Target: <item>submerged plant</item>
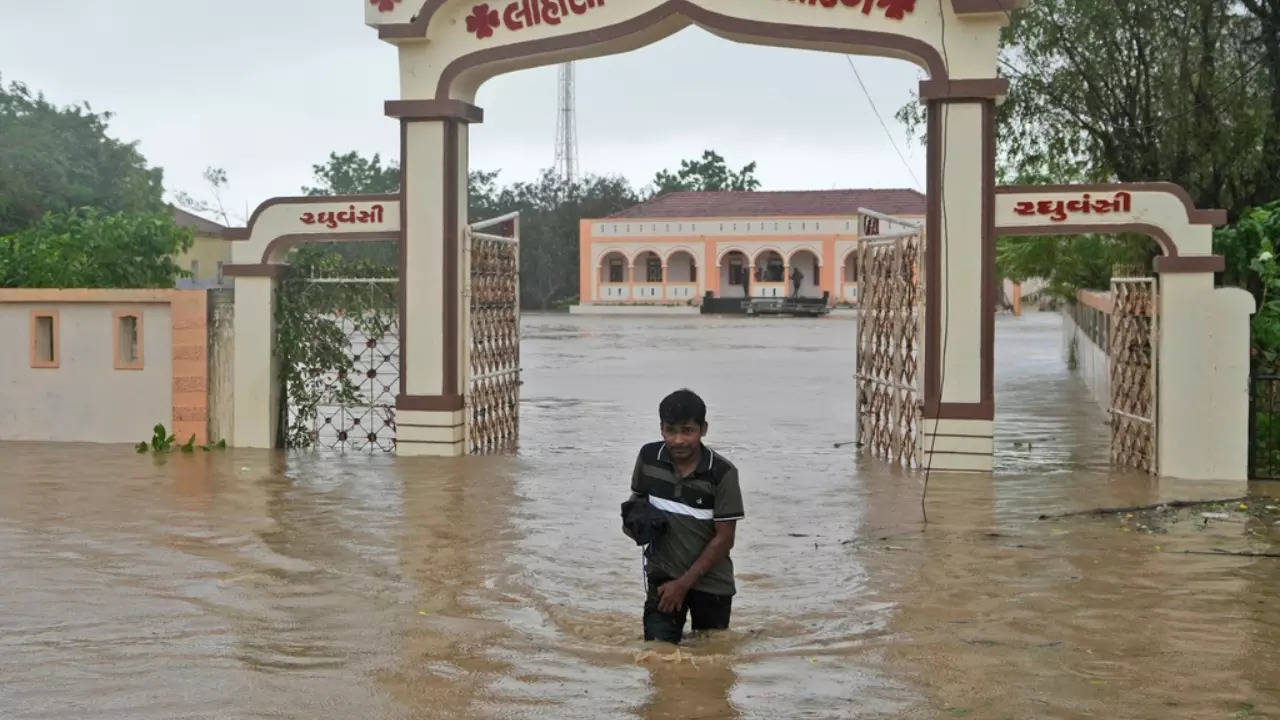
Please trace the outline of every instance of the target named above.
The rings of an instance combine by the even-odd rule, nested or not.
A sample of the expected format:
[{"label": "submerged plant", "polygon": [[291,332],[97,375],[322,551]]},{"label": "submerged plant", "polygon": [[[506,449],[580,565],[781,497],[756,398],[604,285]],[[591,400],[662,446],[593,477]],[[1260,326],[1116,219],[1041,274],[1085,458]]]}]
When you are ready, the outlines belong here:
[{"label": "submerged plant", "polygon": [[176,448],[185,453],[192,453],[198,448],[203,451],[208,452],[215,449],[226,449],[226,439],[220,440],[216,443],[208,443],[200,445],[195,445],[195,434],[191,435],[183,445],[176,445],[176,437],[168,432],[163,424],[157,424],[153,429],[153,435],[151,440],[138,443],[135,447],[137,453],[141,454],[150,451],[154,453],[170,453]]}]

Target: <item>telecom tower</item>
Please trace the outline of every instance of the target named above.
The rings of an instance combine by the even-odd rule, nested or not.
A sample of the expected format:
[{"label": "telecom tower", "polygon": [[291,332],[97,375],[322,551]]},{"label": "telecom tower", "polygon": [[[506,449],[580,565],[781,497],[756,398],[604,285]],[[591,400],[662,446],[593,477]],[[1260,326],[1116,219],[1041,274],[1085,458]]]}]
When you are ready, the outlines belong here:
[{"label": "telecom tower", "polygon": [[556,174],[567,182],[572,182],[578,177],[578,146],[576,126],[576,93],[574,75],[574,64],[570,62],[559,66],[559,101],[555,165]]}]

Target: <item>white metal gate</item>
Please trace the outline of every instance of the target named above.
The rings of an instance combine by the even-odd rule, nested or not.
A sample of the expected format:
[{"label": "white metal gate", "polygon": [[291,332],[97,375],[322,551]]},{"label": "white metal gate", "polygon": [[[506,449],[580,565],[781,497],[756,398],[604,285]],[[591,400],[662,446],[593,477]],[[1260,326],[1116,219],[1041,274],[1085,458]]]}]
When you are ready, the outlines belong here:
[{"label": "white metal gate", "polygon": [[518,444],[519,427],[520,359],[519,214],[513,213],[471,225],[466,234],[468,281],[464,296],[468,299],[470,340],[468,348],[467,420],[466,433],[468,452],[472,454],[513,453]]},{"label": "white metal gate", "polygon": [[1154,474],[1158,474],[1158,425],[1157,421],[1158,379],[1158,287],[1155,278],[1114,278],[1111,284],[1113,303],[1110,341],[1111,429],[1111,454],[1113,464],[1139,469]]},{"label": "white metal gate", "polygon": [[908,467],[919,467],[922,461],[924,278],[921,265],[924,244],[919,226],[862,209],[863,217],[875,220],[875,224],[863,223],[866,230],[879,231],[884,224],[889,232],[861,238],[858,250],[860,314],[858,328],[856,377],[858,405],[857,430],[861,447],[872,456]]},{"label": "white metal gate", "polygon": [[[377,277],[359,278],[314,276],[288,281],[301,284],[302,301],[309,308],[307,330],[317,341],[301,359],[299,385],[288,387],[286,446],[364,453],[394,453],[397,433],[395,415],[400,373],[398,279]],[[334,352],[334,357],[312,357],[317,353]]]}]

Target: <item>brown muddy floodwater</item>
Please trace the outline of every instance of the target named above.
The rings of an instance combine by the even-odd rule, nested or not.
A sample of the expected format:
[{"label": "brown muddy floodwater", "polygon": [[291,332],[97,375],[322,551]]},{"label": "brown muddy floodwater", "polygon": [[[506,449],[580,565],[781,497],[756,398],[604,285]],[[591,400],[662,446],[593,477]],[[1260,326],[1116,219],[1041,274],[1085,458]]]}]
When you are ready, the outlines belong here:
[{"label": "brown muddy floodwater", "polygon": [[[1036,519],[1041,513],[1246,494],[1242,485],[1172,483],[1108,471],[1105,417],[1060,359],[1058,317],[1035,315],[998,321],[999,469],[995,477],[932,477],[927,528],[920,523],[920,477],[891,470],[832,445],[852,438],[853,321],[527,317],[523,449],[519,457],[453,461],[231,452],[155,459],[123,446],[1,444],[0,455],[0,718],[769,718],[1280,718],[1280,559],[1184,554],[1214,548],[1277,552],[1280,529],[1182,522],[1163,535],[1132,532],[1113,518]],[[704,394],[711,406],[711,445],[740,465],[747,510],[734,553],[740,581],[732,631],[690,642],[675,656],[640,641],[641,574],[638,552],[617,529],[636,446],[655,437],[659,396],[685,384]]]}]

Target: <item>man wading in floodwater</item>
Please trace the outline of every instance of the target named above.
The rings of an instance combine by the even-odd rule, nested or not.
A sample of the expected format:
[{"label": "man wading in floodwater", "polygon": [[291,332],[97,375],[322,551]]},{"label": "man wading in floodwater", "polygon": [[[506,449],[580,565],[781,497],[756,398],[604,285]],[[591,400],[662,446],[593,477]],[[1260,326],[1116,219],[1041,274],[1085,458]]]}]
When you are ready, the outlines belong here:
[{"label": "man wading in floodwater", "polygon": [[[665,526],[646,550],[647,595],[643,619],[645,641],[681,642],[686,616],[691,613],[693,632],[729,627],[732,597],[736,592],[733,567],[729,554],[735,540],[736,522],[745,516],[737,469],[727,460],[701,443],[707,431],[706,406],[700,397],[688,390],[680,390],[663,399],[659,407],[663,441],[646,445],[640,450],[631,481],[632,501],[647,499],[659,524],[665,518]],[[624,522],[624,531],[635,540],[637,536],[631,524]]]}]

